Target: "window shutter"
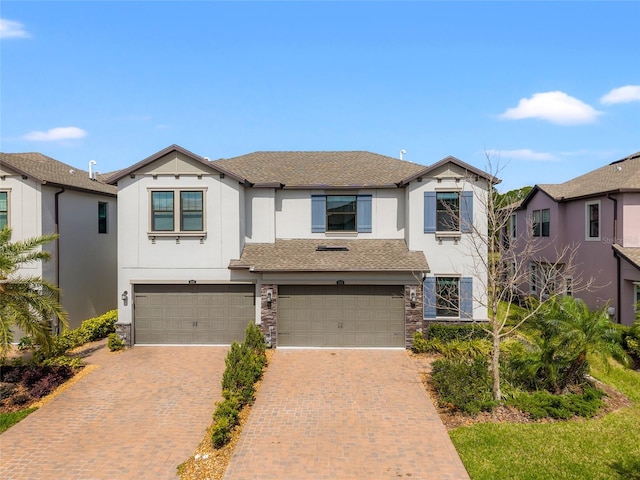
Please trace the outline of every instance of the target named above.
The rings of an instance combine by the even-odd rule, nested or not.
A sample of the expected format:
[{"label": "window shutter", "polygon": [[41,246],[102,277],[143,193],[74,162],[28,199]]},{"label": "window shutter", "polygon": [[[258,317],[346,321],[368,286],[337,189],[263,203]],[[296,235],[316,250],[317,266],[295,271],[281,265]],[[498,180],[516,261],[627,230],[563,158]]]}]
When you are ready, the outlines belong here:
[{"label": "window shutter", "polygon": [[436,277],[426,277],[423,284],[424,296],[423,315],[425,319],[436,319]]},{"label": "window shutter", "polygon": [[320,233],[325,232],[326,228],[326,196],[322,195],[311,195],[312,205],[312,233]]},{"label": "window shutter", "polygon": [[473,191],[463,191],[461,194],[461,232],[466,233],[471,233],[473,225]]},{"label": "window shutter", "polygon": [[357,195],[357,231],[360,233],[372,233],[372,195]]},{"label": "window shutter", "polygon": [[436,233],[436,192],[424,192],[424,233]]},{"label": "window shutter", "polygon": [[466,319],[473,319],[473,301],[472,278],[470,277],[462,277],[460,280],[460,317]]}]

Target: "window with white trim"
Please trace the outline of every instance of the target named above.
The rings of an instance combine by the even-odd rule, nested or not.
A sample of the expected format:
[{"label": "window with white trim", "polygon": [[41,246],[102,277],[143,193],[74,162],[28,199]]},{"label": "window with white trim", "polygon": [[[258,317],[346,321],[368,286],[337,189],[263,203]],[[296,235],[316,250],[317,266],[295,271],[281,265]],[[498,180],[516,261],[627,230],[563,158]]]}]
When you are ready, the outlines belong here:
[{"label": "window with white trim", "polygon": [[195,189],[175,190],[159,190],[155,189],[150,191],[150,230],[154,233],[201,233],[205,231],[204,212],[204,191]]},{"label": "window with white trim", "polygon": [[510,238],[514,241],[517,237],[517,215],[518,214],[514,213],[510,216],[509,226]]},{"label": "window with white trim", "polygon": [[0,229],[6,228],[9,224],[9,192],[5,191],[0,191]]},{"label": "window with white trim", "polygon": [[600,218],[600,201],[596,201],[594,202],[587,202],[585,205],[585,239],[588,241],[597,241],[601,239]]},{"label": "window with white trim", "polygon": [[640,283],[636,283],[635,286],[635,298],[634,309],[635,313],[640,312]]}]

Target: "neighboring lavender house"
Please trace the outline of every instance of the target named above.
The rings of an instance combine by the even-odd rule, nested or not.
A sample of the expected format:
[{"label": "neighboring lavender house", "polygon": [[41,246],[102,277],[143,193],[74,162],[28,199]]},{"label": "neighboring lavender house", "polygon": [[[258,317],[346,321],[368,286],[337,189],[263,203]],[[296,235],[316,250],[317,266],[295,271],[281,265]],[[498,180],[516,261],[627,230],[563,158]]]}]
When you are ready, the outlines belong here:
[{"label": "neighboring lavender house", "polygon": [[581,298],[592,308],[608,307],[612,321],[628,325],[633,324],[640,299],[640,152],[561,184],[536,185],[513,214],[510,223],[510,236],[513,241],[522,235],[525,228],[533,228],[532,237],[538,240],[543,248],[541,261],[532,261],[530,279],[527,293],[540,294],[536,279],[540,277],[538,270],[555,261],[554,252],[570,245],[576,245],[575,264],[583,283],[593,278],[596,289],[589,291],[578,291],[577,279],[567,278],[556,284],[564,287],[570,295],[576,290],[575,296]]},{"label": "neighboring lavender house", "polygon": [[480,305],[485,296],[486,272],[478,269],[470,253],[474,234],[470,226],[486,232],[486,199],[490,178],[485,173],[450,156],[430,167],[367,152],[259,152],[214,162],[173,145],[119,172],[108,181],[118,186],[118,244],[119,332],[132,344],[226,344],[242,338],[248,322],[259,324],[273,346],[382,347],[410,347],[414,333],[430,320],[486,320],[486,310]]},{"label": "neighboring lavender house", "polygon": [[117,220],[117,189],[99,180],[90,178],[89,173],[75,168],[39,153],[0,153],[0,229],[9,226],[12,231],[12,240],[16,241],[47,234],[59,233],[59,239],[44,246],[44,250],[51,252],[51,261],[28,264],[21,269],[25,274],[39,276],[60,287],[62,291],[61,303],[69,315],[70,327],[75,328],[84,320],[103,313],[117,306]]}]

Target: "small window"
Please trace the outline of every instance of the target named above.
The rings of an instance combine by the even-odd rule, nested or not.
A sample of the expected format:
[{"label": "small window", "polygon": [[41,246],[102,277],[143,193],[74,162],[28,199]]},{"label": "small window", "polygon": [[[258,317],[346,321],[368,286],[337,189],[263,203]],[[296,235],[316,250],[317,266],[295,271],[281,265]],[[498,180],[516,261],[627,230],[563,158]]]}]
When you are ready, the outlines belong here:
[{"label": "small window", "polygon": [[326,219],[327,231],[340,232],[355,232],[357,223],[357,199],[355,195],[328,195],[326,198]]},{"label": "small window", "polygon": [[542,224],[541,233],[543,237],[549,237],[550,231],[550,209],[543,209],[542,211],[541,209]]},{"label": "small window", "polygon": [[8,192],[0,192],[0,230],[8,226],[9,215],[8,202]]},{"label": "small window", "polygon": [[573,277],[566,277],[565,280],[565,295],[573,297]]},{"label": "small window", "polygon": [[181,198],[180,202],[181,206],[181,231],[203,231],[203,191],[183,191],[180,194]]},{"label": "small window", "polygon": [[108,203],[104,202],[98,202],[98,233],[103,234],[107,233],[108,220],[107,216],[108,208]]},{"label": "small window", "polygon": [[509,229],[510,231],[510,238],[512,239],[516,239],[517,237],[517,214],[513,213],[510,217]]},{"label": "small window", "polygon": [[538,269],[537,264],[533,263],[530,266],[529,281],[530,293],[535,294],[537,293],[538,289]]},{"label": "small window", "polygon": [[460,317],[460,291],[459,278],[453,277],[436,277],[436,317]]},{"label": "small window", "polygon": [[634,311],[636,312],[640,312],[640,283],[636,283],[635,286],[635,298]]},{"label": "small window", "polygon": [[544,209],[540,210],[533,210],[533,236],[538,237],[548,237],[550,233],[550,209]]},{"label": "small window", "polygon": [[586,203],[586,239],[589,240],[600,240],[600,217],[599,213],[600,207],[600,202]]},{"label": "small window", "polygon": [[174,231],[174,191],[154,191],[152,194],[152,216],[151,229],[154,231]]},{"label": "small window", "polygon": [[460,231],[460,222],[459,218],[460,214],[460,209],[459,192],[436,192],[436,231],[443,232],[453,231],[455,232]]}]

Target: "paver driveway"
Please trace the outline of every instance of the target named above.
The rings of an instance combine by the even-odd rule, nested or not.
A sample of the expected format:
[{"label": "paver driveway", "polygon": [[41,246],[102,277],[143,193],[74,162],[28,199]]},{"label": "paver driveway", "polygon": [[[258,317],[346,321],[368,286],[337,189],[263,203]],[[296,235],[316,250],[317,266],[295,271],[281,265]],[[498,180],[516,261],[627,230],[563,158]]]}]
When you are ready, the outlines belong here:
[{"label": "paver driveway", "polygon": [[291,480],[394,479],[400,478],[461,480],[469,478],[429,398],[421,384],[416,367],[405,351],[391,350],[286,350],[278,349],[266,373],[257,399],[226,473],[225,480],[265,479]]},{"label": "paver driveway", "polygon": [[176,478],[176,467],[193,453],[210,424],[215,401],[221,398],[220,384],[227,349],[219,347],[136,347],[121,354],[108,354],[103,340],[99,349],[88,357],[88,363],[101,365],[42,408],[0,435],[0,478],[4,480],[15,479],[161,479]]}]

